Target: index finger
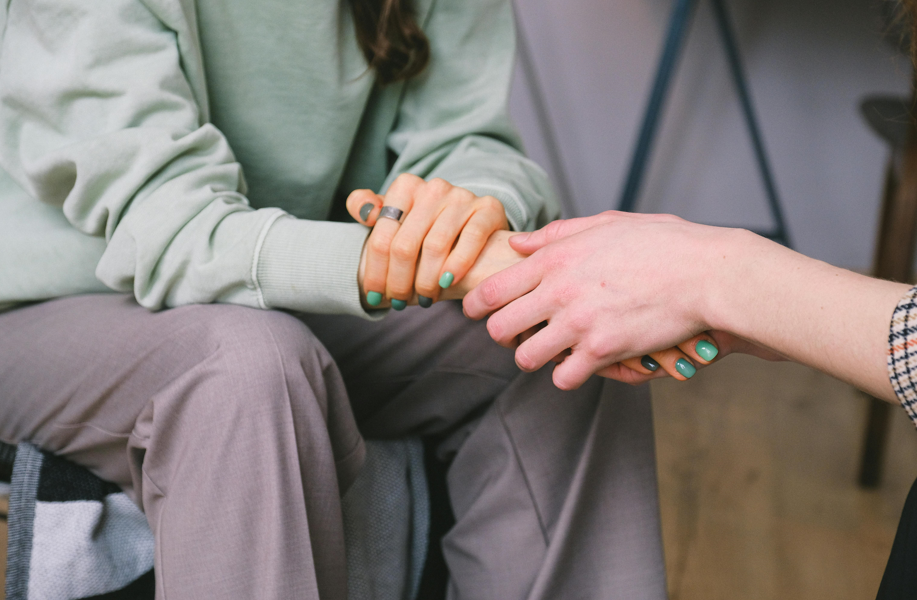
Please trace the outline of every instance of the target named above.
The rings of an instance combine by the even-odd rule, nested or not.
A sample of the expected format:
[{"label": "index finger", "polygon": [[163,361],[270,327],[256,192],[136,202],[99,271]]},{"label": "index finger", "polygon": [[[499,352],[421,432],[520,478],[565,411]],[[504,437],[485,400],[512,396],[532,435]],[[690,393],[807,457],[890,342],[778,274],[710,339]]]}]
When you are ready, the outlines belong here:
[{"label": "index finger", "polygon": [[478,320],[516,299],[528,293],[537,287],[543,278],[543,270],[540,259],[533,256],[526,259],[487,278],[464,297],[463,304],[465,315],[474,320]]}]

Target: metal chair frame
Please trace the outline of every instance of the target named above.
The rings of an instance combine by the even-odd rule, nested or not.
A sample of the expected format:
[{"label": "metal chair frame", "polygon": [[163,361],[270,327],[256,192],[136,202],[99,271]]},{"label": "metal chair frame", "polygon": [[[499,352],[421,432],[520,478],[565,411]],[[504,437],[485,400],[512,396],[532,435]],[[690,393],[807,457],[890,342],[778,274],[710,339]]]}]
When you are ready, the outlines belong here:
[{"label": "metal chair frame", "polygon": [[[676,0],[673,7],[661,58],[660,58],[626,179],[618,204],[618,210],[634,212],[672,81],[695,13],[700,0]],[[737,43],[733,26],[724,0],[710,0],[719,34],[727,57],[731,76],[739,97],[744,117],[755,155],[775,229],[756,232],[785,245],[790,246],[789,233],[777,191],[777,187],[755,111]]]}]

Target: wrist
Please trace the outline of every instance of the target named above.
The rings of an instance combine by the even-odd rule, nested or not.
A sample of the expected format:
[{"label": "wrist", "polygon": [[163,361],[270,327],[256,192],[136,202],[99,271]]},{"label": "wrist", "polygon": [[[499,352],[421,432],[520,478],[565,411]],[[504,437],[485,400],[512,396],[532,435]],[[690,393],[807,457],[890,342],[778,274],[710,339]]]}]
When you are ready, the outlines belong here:
[{"label": "wrist", "polygon": [[745,229],[718,228],[714,242],[708,245],[709,250],[703,258],[704,270],[700,279],[702,291],[700,302],[701,311],[700,320],[705,329],[725,331],[744,338],[747,334],[745,327],[748,323],[748,315],[743,312],[745,300],[742,296],[749,292],[754,293],[755,282],[761,267],[769,262],[766,258],[757,265],[753,257],[766,257],[769,244],[777,245]]}]

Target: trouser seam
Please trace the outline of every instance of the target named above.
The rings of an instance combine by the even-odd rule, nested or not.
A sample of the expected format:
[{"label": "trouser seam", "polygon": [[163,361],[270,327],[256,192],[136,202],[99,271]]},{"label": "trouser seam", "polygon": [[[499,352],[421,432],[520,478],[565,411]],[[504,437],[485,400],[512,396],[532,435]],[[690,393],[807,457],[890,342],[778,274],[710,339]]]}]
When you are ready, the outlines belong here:
[{"label": "trouser seam", "polygon": [[499,397],[495,402],[500,421],[512,449],[514,457],[524,482],[533,507],[546,548],[549,544],[549,538],[545,521],[537,504],[532,487],[521,459],[520,453],[505,418],[505,414]]}]

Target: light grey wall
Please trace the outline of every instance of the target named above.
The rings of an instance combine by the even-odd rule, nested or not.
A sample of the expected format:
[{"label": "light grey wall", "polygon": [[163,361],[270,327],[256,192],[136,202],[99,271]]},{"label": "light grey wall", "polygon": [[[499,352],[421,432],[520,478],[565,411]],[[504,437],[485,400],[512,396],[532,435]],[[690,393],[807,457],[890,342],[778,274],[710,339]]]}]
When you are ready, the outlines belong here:
[{"label": "light grey wall", "polygon": [[[876,0],[729,0],[752,91],[796,250],[845,267],[864,269],[870,265],[886,149],[861,120],[857,105],[863,95],[879,92],[906,93],[911,65],[880,39],[882,27]],[[533,48],[536,69],[544,85],[546,102],[558,134],[561,156],[570,178],[574,199],[581,214],[590,214],[616,206],[674,0],[517,0],[518,17]],[[765,196],[708,3],[702,0],[676,78],[639,203],[643,212],[671,212],[699,222],[757,228],[769,227]],[[511,107],[530,154],[546,166],[546,154],[526,84],[518,69]]]}]

